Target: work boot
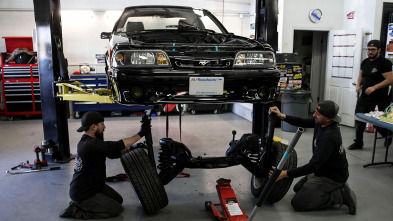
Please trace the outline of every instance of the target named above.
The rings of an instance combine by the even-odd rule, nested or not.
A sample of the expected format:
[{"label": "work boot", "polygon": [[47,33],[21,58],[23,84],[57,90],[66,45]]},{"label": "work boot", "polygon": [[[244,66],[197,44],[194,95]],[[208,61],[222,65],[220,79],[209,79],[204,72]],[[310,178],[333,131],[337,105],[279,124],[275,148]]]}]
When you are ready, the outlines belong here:
[{"label": "work boot", "polygon": [[344,187],[341,187],[341,191],[343,199],[343,204],[347,206],[348,206],[349,210],[349,214],[354,215],[356,214],[356,209],[357,199],[355,194],[350,188],[347,182],[342,186]]},{"label": "work boot", "polygon": [[78,208],[74,202],[72,201],[71,201],[68,207],[61,212],[60,211],[59,217],[68,218],[75,218],[75,216],[79,209]]},{"label": "work boot", "polygon": [[296,194],[300,189],[301,189],[303,185],[307,180],[307,176],[305,176],[297,182],[294,186],[293,189]]},{"label": "work boot", "polygon": [[361,142],[356,142],[356,141],[348,147],[348,150],[362,149],[363,147],[363,141]]}]

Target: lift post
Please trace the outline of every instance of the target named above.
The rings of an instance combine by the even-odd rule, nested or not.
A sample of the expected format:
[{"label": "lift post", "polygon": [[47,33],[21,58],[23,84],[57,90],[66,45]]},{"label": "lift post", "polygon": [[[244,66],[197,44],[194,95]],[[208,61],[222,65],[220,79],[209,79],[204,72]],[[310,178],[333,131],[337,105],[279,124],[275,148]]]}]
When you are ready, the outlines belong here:
[{"label": "lift post", "polygon": [[[278,50],[278,35],[277,31],[278,15],[278,0],[257,0],[256,3],[255,33],[255,40],[261,41],[269,43],[274,50]],[[261,137],[265,137],[267,126],[266,122],[268,117],[268,111],[270,107],[276,105],[273,103],[269,103],[265,104],[259,103],[255,103],[253,106],[252,132],[253,133],[258,135]]]},{"label": "lift post", "polygon": [[42,115],[44,135],[44,140],[53,152],[46,154],[48,161],[68,162],[71,157],[69,143],[68,124],[67,119],[69,116],[68,107],[68,103],[60,100],[56,98],[55,88],[53,83],[61,78],[66,79],[68,75],[66,64],[62,50],[62,35],[60,11],[60,0],[34,0],[34,10],[36,27],[37,43],[37,49],[39,69],[40,79],[41,101]]}]

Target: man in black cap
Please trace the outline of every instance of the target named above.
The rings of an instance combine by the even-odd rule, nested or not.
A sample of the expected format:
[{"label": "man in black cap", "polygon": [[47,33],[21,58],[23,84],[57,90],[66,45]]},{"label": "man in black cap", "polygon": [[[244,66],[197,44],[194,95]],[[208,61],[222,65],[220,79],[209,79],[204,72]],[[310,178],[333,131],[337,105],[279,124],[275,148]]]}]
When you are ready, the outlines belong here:
[{"label": "man in black cap", "polygon": [[150,122],[143,122],[138,133],[130,137],[122,139],[118,141],[104,141],[104,131],[105,129],[104,118],[99,112],[91,111],[84,114],[81,119],[81,127],[76,130],[84,133],[77,146],[77,151],[75,159],[74,174],[70,186],[70,195],[71,201],[68,207],[60,213],[60,217],[87,219],[98,218],[108,218],[118,216],[123,210],[122,204],[123,200],[122,196],[109,186],[105,184],[106,176],[106,166],[105,162],[107,157],[113,159],[121,157],[121,152],[126,148],[130,147],[144,136],[146,132],[150,130]]},{"label": "man in black cap", "polygon": [[[318,104],[313,117],[307,118],[302,118],[288,115],[281,113],[277,107],[270,107],[269,113],[275,113],[282,120],[296,126],[308,128],[314,128],[312,147],[313,155],[308,163],[300,167],[289,170],[283,170],[277,180],[288,177],[293,178],[304,176],[294,187],[295,195],[291,202],[293,208],[297,211],[307,211],[323,209],[339,204],[348,206],[350,215],[356,214],[356,196],[353,191],[349,188],[347,181],[349,176],[347,159],[345,150],[342,145],[342,139],[339,124],[341,120],[340,116],[338,115],[339,107],[335,102],[327,100]],[[269,171],[271,176],[273,171]]]},{"label": "man in black cap", "polygon": [[[356,91],[360,96],[356,104],[355,113],[369,113],[370,111],[374,111],[378,104],[378,111],[384,111],[391,101],[389,94],[389,87],[393,82],[392,67],[392,63],[381,55],[381,44],[379,40],[372,40],[368,42],[367,49],[368,58],[362,61],[359,75],[356,87]],[[363,133],[367,124],[360,121],[355,121],[355,126],[356,136],[353,144],[348,147],[348,150],[361,149],[363,148]],[[379,131],[383,136],[387,136],[389,132],[385,129]],[[393,139],[389,138],[387,144],[385,140],[385,146],[389,146]]]}]

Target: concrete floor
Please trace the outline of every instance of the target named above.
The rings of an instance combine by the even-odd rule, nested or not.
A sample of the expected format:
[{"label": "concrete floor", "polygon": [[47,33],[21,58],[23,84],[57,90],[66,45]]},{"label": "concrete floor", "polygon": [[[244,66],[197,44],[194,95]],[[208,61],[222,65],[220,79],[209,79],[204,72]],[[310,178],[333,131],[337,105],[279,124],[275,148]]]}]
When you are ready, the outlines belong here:
[{"label": "concrete floor", "polygon": [[[0,122],[0,168],[4,171],[0,175],[0,187],[1,191],[0,216],[0,221],[16,220],[20,221],[49,220],[67,220],[58,217],[59,212],[67,206],[70,199],[68,194],[70,181],[72,176],[74,161],[59,165],[62,170],[56,171],[15,175],[6,174],[5,171],[25,160],[33,161],[35,157],[32,147],[40,144],[43,138],[42,119],[33,119],[8,121],[3,118]],[[272,205],[266,204],[259,208],[254,220],[292,220],[296,221],[311,220],[365,220],[391,221],[393,216],[393,166],[386,165],[363,168],[363,166],[371,161],[373,134],[365,133],[365,146],[363,150],[347,151],[347,157],[349,162],[350,176],[348,182],[357,195],[358,203],[356,216],[348,215],[347,207],[343,206],[323,211],[307,212],[295,212],[289,204],[294,194],[291,188],[283,199],[277,203]],[[255,199],[250,192],[250,180],[251,174],[241,166],[220,169],[187,169],[183,171],[191,174],[191,178],[176,178],[165,186],[169,201],[169,205],[160,211],[157,215],[149,216],[144,213],[131,187],[129,182],[108,183],[124,197],[124,211],[120,216],[109,220],[216,220],[210,212],[204,210],[204,201],[211,201],[218,204],[218,196],[215,189],[215,181],[222,177],[232,180],[232,185],[242,206],[246,213],[250,214],[254,206]],[[251,123],[232,113],[223,113],[218,115],[208,114],[185,115],[182,119],[182,141],[192,152],[194,156],[223,156],[232,137],[231,130],[237,130],[237,140],[243,134],[251,131]],[[140,117],[126,117],[106,117],[105,123],[107,127],[105,134],[105,140],[116,140],[135,134],[139,126]],[[308,129],[301,137],[296,147],[298,158],[298,165],[302,165],[310,160],[311,152],[312,129]],[[153,141],[156,149],[159,139],[165,137],[165,116],[153,118],[152,123]],[[80,120],[74,119],[69,119],[69,136],[71,153],[76,153],[76,145],[82,135],[76,131],[80,124]],[[107,159],[107,176],[113,176],[124,172],[119,160],[111,160]],[[170,116],[169,137],[179,141],[178,116]],[[353,128],[342,126],[343,145],[347,146],[352,143],[354,132]],[[376,153],[376,161],[383,161],[385,152],[382,147],[383,141],[378,139],[378,147]],[[286,140],[291,140],[294,133],[284,132],[278,127],[274,134]],[[393,161],[393,152],[387,160]]]}]

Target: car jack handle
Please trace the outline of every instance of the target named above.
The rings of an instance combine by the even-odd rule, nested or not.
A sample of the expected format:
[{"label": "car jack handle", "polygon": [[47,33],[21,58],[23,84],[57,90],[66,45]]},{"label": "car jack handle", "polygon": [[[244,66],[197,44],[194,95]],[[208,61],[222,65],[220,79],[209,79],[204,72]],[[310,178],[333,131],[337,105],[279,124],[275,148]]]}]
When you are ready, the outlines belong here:
[{"label": "car jack handle", "polygon": [[260,206],[264,203],[268,196],[273,186],[281,172],[286,162],[290,156],[290,154],[294,148],[304,130],[303,128],[298,128],[294,137],[292,140],[283,156],[278,165],[275,169],[273,173],[270,177],[262,192],[257,201],[248,219],[248,221],[251,221],[255,215],[257,207],[262,207]]}]

